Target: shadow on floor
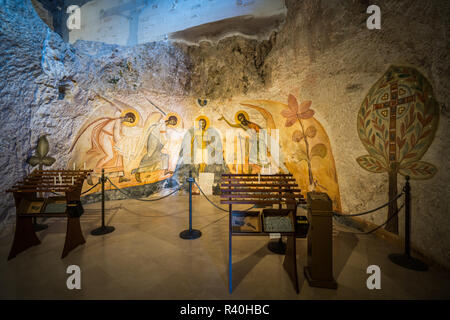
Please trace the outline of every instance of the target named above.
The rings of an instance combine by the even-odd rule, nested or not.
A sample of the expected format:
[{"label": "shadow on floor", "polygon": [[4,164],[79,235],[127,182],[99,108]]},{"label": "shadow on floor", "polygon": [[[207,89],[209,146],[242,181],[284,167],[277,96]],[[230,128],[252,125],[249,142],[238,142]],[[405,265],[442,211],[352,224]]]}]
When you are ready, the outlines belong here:
[{"label": "shadow on floor", "polygon": [[232,264],[232,271],[233,269],[232,278],[232,285],[233,291],[237,287],[250,271],[268,254],[270,254],[267,248],[267,243],[263,246],[252,254],[241,260],[237,262]]},{"label": "shadow on floor", "polygon": [[356,235],[351,232],[339,231],[338,235],[333,238],[333,267],[335,279],[337,279],[341,273],[348,260],[359,241]]}]

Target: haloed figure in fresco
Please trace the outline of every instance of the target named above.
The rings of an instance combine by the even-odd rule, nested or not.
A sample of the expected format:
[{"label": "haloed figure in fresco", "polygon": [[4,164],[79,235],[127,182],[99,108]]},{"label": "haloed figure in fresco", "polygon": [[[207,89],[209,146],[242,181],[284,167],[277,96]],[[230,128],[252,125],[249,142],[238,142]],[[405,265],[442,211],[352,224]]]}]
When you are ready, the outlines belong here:
[{"label": "haloed figure in fresco", "polygon": [[167,116],[167,120],[165,120],[166,126],[166,134],[167,138],[163,148],[161,151],[162,153],[167,155],[167,162],[164,166],[164,175],[170,175],[174,173],[176,166],[181,147],[182,140],[183,136],[183,131],[178,128],[181,124],[179,120],[177,115],[172,114]]},{"label": "haloed figure in fresco", "polygon": [[103,169],[108,172],[118,173],[119,177],[119,182],[128,181],[124,176],[123,157],[117,150],[116,146],[124,145],[125,141],[122,138],[121,130],[124,125],[129,124],[131,125],[135,123],[137,119],[134,113],[128,112],[123,115],[121,113],[118,109],[114,117],[105,117],[97,119],[88,125],[78,136],[75,140],[69,152],[71,152],[81,136],[90,126],[95,124],[92,130],[91,137],[91,147],[87,152],[88,155],[96,156],[101,153],[102,157],[96,163],[94,171],[98,172]]},{"label": "haloed figure in fresco", "polygon": [[195,130],[191,140],[191,148],[193,159],[193,163],[199,164],[199,172],[205,172],[206,166],[210,163],[212,159],[209,159],[208,150],[208,146],[213,146],[215,142],[215,137],[209,135],[209,119],[204,116],[200,116],[196,119],[198,127]]},{"label": "haloed figure in fresco", "polygon": [[258,134],[261,128],[259,125],[248,120],[243,112],[238,112],[237,117],[238,123],[235,124],[231,123],[222,115],[218,120],[224,120],[229,126],[237,128],[241,128],[247,131],[247,130],[254,129]]},{"label": "haloed figure in fresco", "polygon": [[205,119],[200,119],[198,125],[199,123],[199,129],[200,127],[201,131],[205,131],[206,127],[206,123],[207,124]]},{"label": "haloed figure in fresco", "polygon": [[[249,150],[244,152],[241,149],[241,155],[249,156],[247,161],[241,159],[242,169],[243,170],[244,163],[249,162],[248,168],[250,173],[252,170],[252,164],[256,164],[260,166],[264,166],[269,160],[260,153],[260,144],[259,133],[262,128],[257,124],[249,120],[248,114],[242,111],[238,111],[235,117],[237,122],[234,124],[229,121],[222,115],[218,120],[223,120],[230,126],[234,128],[238,128],[242,129],[249,134],[249,138],[244,138],[245,144],[245,150]],[[239,141],[241,148],[242,149],[241,141]],[[242,139],[240,135],[238,139]]]},{"label": "haloed figure in fresco", "polygon": [[174,115],[169,115],[166,120],[162,119],[149,127],[147,138],[147,151],[141,160],[138,168],[134,169],[131,173],[134,174],[137,182],[142,182],[141,177],[141,173],[151,172],[162,169],[164,170],[164,175],[168,175],[173,173],[172,162],[170,158],[172,149],[177,149],[172,145],[175,140],[168,136],[167,131],[168,128],[177,126],[179,119]]}]

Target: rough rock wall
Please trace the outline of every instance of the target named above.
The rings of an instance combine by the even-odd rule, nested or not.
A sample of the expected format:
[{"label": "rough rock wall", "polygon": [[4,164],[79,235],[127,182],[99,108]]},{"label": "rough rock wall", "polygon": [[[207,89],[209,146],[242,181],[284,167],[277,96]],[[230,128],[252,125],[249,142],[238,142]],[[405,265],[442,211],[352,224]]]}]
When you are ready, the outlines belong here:
[{"label": "rough rock wall", "polygon": [[[356,127],[356,116],[363,100],[371,86],[380,78],[391,64],[413,66],[428,78],[433,87],[435,96],[441,105],[449,106],[450,79],[449,48],[450,4],[446,1],[436,1],[424,3],[420,1],[383,1],[378,3],[382,13],[381,30],[367,30],[366,25],[368,1],[306,1],[287,1],[289,14],[285,27],[277,37],[277,41],[266,62],[271,65],[273,84],[271,90],[274,94],[278,91],[283,95],[290,90],[298,91],[301,99],[312,100],[316,108],[317,117],[324,123],[332,144],[335,157],[344,212],[357,212],[376,207],[387,200],[388,188],[387,174],[373,174],[362,169],[354,160],[366,152],[358,137]],[[450,189],[447,182],[450,177],[450,161],[447,151],[450,147],[449,112],[442,108],[440,116],[440,122],[434,142],[422,159],[439,167],[438,172],[431,180],[412,180],[413,215],[412,226],[412,242],[415,247],[445,265],[450,266],[450,238],[449,201]],[[386,211],[365,218],[377,225],[386,220]],[[403,235],[403,214],[399,214],[400,235]],[[405,180],[399,175],[399,191]]]},{"label": "rough rock wall", "polygon": [[223,99],[228,99],[237,95],[244,95],[250,92],[258,92],[262,91],[269,86],[271,77],[270,73],[271,65],[265,63],[265,60],[268,56],[276,40],[275,33],[270,40],[255,41],[236,36],[223,39],[216,46],[208,42],[203,42],[198,46],[187,46],[180,44],[177,45],[182,47],[189,58],[189,71],[191,84],[189,93],[195,97],[205,97],[218,100]]},{"label": "rough rock wall", "polygon": [[[25,17],[36,15],[31,5],[17,7],[8,1],[0,10],[0,50],[1,58],[0,71],[1,75],[0,84],[0,95],[1,107],[0,118],[2,122],[0,148],[2,155],[0,159],[0,168],[4,183],[2,191],[24,175],[26,166],[24,160],[30,155],[31,141],[31,124],[32,110],[38,108],[38,102],[35,98],[35,94],[39,89],[39,85],[34,81],[42,72],[40,67],[41,51],[46,31],[41,27],[43,23],[38,19],[33,19],[27,23],[23,23]],[[4,220],[14,204],[13,203],[11,194],[3,194],[0,201],[1,208],[0,215],[0,220]],[[23,35],[30,34],[34,29],[33,36],[24,37]]]},{"label": "rough rock wall", "polygon": [[[111,92],[124,93],[135,91],[144,82],[155,93],[176,96],[183,95],[188,87],[189,73],[184,61],[186,56],[181,49],[166,42],[150,43],[131,48],[108,45],[100,43],[78,42],[72,46],[62,41],[59,35],[51,31],[37,15],[30,1],[6,0],[0,9],[0,54],[1,58],[0,99],[1,106],[0,115],[2,122],[0,146],[2,151],[0,173],[4,179],[3,191],[25,176],[32,169],[24,161],[33,154],[39,136],[47,133],[50,146],[50,154],[57,159],[53,167],[57,168],[66,167],[69,157],[68,151],[76,133],[95,107],[92,102],[97,93]],[[10,194],[0,198],[0,222],[7,223],[13,218],[14,204]]]},{"label": "rough rock wall", "polygon": [[[312,100],[317,117],[324,126],[330,138],[337,169],[343,212],[353,212],[372,208],[386,201],[388,192],[387,175],[370,173],[360,168],[355,159],[366,152],[356,132],[356,118],[360,105],[369,89],[391,64],[414,66],[431,81],[437,101],[450,108],[450,78],[448,28],[450,24],[450,10],[448,1],[383,1],[380,5],[382,12],[382,30],[367,30],[366,25],[368,1],[313,0],[287,1],[288,15],[283,29],[268,41],[249,40],[238,37],[224,39],[216,45],[205,43],[195,46],[165,42],[158,42],[130,48],[111,46],[99,43],[78,42],[73,47],[66,44],[40,21],[29,2],[8,0],[0,10],[1,86],[0,92],[2,128],[0,171],[7,187],[23,176],[28,169],[23,160],[30,155],[39,135],[46,133],[50,135],[51,153],[58,158],[55,168],[67,165],[67,151],[75,133],[90,114],[95,92],[118,92],[123,95],[143,87],[166,99],[178,99],[207,98],[218,104],[230,99],[268,99],[286,102],[288,93],[293,93],[301,100]],[[450,227],[448,211],[450,163],[447,153],[450,146],[449,123],[449,111],[442,107],[439,127],[434,141],[423,159],[437,166],[439,171],[431,180],[412,181],[413,210],[412,233],[413,245],[442,264],[450,266]],[[3,218],[12,211],[11,196],[1,198],[0,206]],[[387,214],[383,211],[366,219],[377,224],[383,222]],[[65,95],[58,90],[62,85],[65,89]],[[399,190],[404,182],[399,177]],[[404,221],[400,214],[400,227]]]}]

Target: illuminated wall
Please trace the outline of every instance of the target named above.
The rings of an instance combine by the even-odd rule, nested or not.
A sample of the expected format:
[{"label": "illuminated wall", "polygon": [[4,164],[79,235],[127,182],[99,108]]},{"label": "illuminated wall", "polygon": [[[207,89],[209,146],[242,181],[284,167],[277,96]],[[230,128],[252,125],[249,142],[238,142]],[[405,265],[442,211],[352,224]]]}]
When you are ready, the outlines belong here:
[{"label": "illuminated wall", "polygon": [[[80,168],[85,167],[93,169],[97,176],[103,169],[117,187],[123,188],[148,184],[169,179],[183,166],[188,166],[197,178],[203,173],[211,173],[216,187],[222,173],[293,173],[305,196],[307,191],[318,191],[327,192],[333,201],[336,210],[341,210],[338,182],[331,144],[325,130],[319,121],[315,119],[311,101],[298,101],[291,93],[283,102],[268,100],[249,100],[233,99],[219,105],[212,101],[197,99],[188,100],[176,105],[162,104],[162,107],[157,106],[151,93],[144,90],[133,95],[117,97],[106,97],[99,95],[94,100],[92,114],[79,130],[70,148],[71,158],[67,166]],[[99,191],[100,186],[89,192],[94,193]],[[178,182],[183,184],[185,176]],[[115,188],[108,184],[107,189]],[[91,187],[87,183],[85,190]],[[205,127],[200,127],[203,120]]]},{"label": "illuminated wall", "polygon": [[[420,250],[446,266],[450,260],[450,225],[448,221],[448,181],[450,177],[450,164],[446,156],[450,147],[449,114],[450,73],[448,69],[448,2],[398,1],[383,1],[381,30],[366,29],[367,7],[364,1],[324,1],[310,0],[285,2],[287,10],[286,20],[279,31],[264,39],[233,36],[221,40],[190,45],[183,42],[160,41],[129,46],[86,41],[65,42],[40,20],[30,1],[0,0],[1,109],[2,129],[0,168],[5,187],[9,187],[32,169],[24,162],[32,153],[39,135],[47,134],[51,155],[57,159],[52,168],[86,166],[98,170],[104,167],[118,186],[148,195],[176,185],[191,167],[196,175],[202,171],[219,177],[221,172],[262,172],[261,166],[244,159],[243,163],[212,166],[200,163],[187,167],[179,165],[185,150],[178,148],[188,132],[201,138],[202,130],[195,132],[193,126],[203,118],[209,134],[220,133],[220,141],[214,141],[214,147],[227,149],[226,130],[230,129],[244,137],[233,145],[235,149],[246,148],[246,128],[279,132],[281,154],[287,169],[293,173],[304,192],[315,189],[325,191],[332,196],[335,209],[353,213],[375,208],[389,199],[389,187],[396,172],[398,191],[404,186],[403,174],[408,171],[426,179],[412,179],[412,244]],[[0,199],[2,223],[14,223],[14,202],[10,194]],[[390,142],[401,167],[394,170],[376,151],[390,152]],[[386,220],[387,210],[363,218],[378,225]],[[391,114],[396,117],[395,140],[385,135]],[[134,114],[134,121],[126,125],[113,118]],[[382,107],[391,100],[398,105],[395,113]],[[243,114],[248,122],[242,128],[238,113]],[[174,115],[176,123],[164,122]],[[392,65],[401,70],[388,73]],[[399,226],[403,226],[403,215],[399,216]],[[392,93],[398,93],[398,99],[392,99]],[[202,140],[196,146],[202,151]],[[408,100],[414,94],[416,101]]]}]

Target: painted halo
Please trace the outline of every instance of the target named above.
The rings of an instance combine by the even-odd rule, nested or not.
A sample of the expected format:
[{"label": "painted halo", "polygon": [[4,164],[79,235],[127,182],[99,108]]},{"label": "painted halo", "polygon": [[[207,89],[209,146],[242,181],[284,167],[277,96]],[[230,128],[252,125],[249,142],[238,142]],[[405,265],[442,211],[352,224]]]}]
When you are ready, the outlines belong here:
[{"label": "painted halo", "polygon": [[243,114],[248,121],[250,120],[249,116],[247,112],[243,110],[239,110],[235,115],[235,121],[236,123],[240,123],[241,122],[238,118],[239,113],[240,114]]},{"label": "painted halo", "polygon": [[201,115],[202,116],[198,116],[195,120],[195,127],[197,128],[199,120],[203,119],[204,120],[206,121],[205,131],[206,130],[208,129],[210,125],[210,121],[208,117]]},{"label": "painted halo", "polygon": [[133,127],[137,125],[140,119],[140,115],[139,114],[136,110],[132,109],[127,109],[122,112],[121,117],[125,117],[126,115],[131,113],[132,114],[135,116],[135,121],[131,123],[129,122],[122,122],[122,124],[129,127]]},{"label": "painted halo", "polygon": [[171,112],[166,115],[165,120],[166,121],[171,117],[175,116],[177,120],[177,124],[175,125],[168,125],[170,124],[166,125],[169,126],[173,128],[177,128],[181,126],[182,122],[182,120],[180,116],[177,113]]}]

